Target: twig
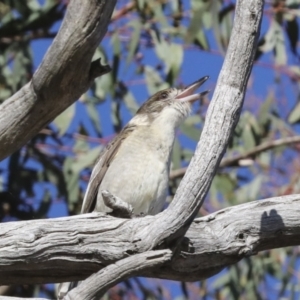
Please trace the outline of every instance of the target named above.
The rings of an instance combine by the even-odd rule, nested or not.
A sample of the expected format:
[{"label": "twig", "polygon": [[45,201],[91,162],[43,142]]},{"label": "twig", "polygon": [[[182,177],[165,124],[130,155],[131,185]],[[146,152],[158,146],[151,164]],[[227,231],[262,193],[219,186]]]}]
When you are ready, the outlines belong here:
[{"label": "twig", "polygon": [[[244,165],[241,161],[244,160],[251,158],[251,161],[246,162],[249,164],[255,159],[253,157],[265,151],[278,147],[286,145],[288,145],[300,143],[300,136],[295,136],[293,137],[288,137],[271,141],[265,142],[244,153],[237,155],[233,157],[225,158],[221,161],[220,166],[220,168],[228,167],[232,167],[239,166],[243,164]],[[181,177],[183,177],[185,173],[187,168],[179,168],[181,169],[177,169],[170,172],[170,179],[172,180]]]},{"label": "twig", "polygon": [[113,22],[119,19],[125,15],[129,12],[133,10],[133,9],[136,5],[137,4],[133,1],[131,2],[130,2],[125,5],[120,9],[113,14],[111,20],[111,22]]}]

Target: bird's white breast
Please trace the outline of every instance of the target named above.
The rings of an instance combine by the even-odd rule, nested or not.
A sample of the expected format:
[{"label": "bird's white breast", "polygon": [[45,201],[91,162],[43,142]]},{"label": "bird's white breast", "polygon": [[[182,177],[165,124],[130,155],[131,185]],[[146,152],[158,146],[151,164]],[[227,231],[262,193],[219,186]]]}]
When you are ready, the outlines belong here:
[{"label": "bird's white breast", "polygon": [[[106,173],[100,186],[99,191],[106,189],[114,195],[129,203],[133,206],[135,214],[141,213],[150,214],[155,214],[161,211],[167,195],[169,166],[170,153],[172,149],[172,145],[168,145],[161,135],[161,127],[158,132],[155,128],[143,126],[128,136],[122,144],[116,156],[113,160]],[[104,206],[101,193],[98,193],[96,211],[108,211]]]}]

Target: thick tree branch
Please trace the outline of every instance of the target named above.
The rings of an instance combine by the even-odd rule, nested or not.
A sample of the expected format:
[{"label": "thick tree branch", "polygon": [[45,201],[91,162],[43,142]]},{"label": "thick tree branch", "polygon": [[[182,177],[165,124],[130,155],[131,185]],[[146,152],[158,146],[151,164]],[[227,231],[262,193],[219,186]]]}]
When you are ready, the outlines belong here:
[{"label": "thick tree branch", "polygon": [[[141,271],[141,275],[183,280],[199,280],[213,275],[226,266],[256,252],[266,241],[277,246],[284,240],[284,246],[299,243],[300,234],[295,223],[300,221],[295,216],[296,206],[300,201],[299,196],[294,196],[288,205],[268,199],[265,206],[250,204],[222,211],[202,219],[193,220],[203,201],[240,115],[247,83],[250,74],[260,28],[263,4],[263,0],[239,0],[236,7],[235,21],[227,54],[207,116],[201,138],[190,166],[169,208],[161,214],[128,220],[97,214],[92,214],[52,220],[40,220],[2,224],[0,228],[0,284],[52,282],[79,280],[109,265],[134,254],[164,247],[173,247],[178,253],[170,263],[150,271]],[[77,0],[72,0],[64,22],[53,44],[31,82],[3,104],[0,114],[0,137],[1,143],[0,158],[3,158],[22,145],[84,92],[91,82],[90,62],[96,46],[105,32],[115,1],[107,2],[94,0],[87,3]],[[281,217],[269,211],[270,207],[281,212]],[[192,225],[185,237],[183,237],[192,222]],[[292,207],[288,215],[284,213]],[[294,234],[290,240],[291,229]]]},{"label": "thick tree branch", "polygon": [[[103,268],[120,260],[139,252],[136,232],[144,232],[142,239],[154,234],[161,225],[154,222],[154,216],[147,216],[143,218],[127,219],[121,219],[94,213],[74,217],[5,223],[0,225],[0,284],[23,284],[70,281],[82,280]],[[185,281],[192,281],[205,279],[217,273],[227,266],[237,262],[243,258],[263,250],[300,244],[300,195],[292,195],[256,201],[228,208],[202,218],[195,219],[178,248],[179,254],[174,257],[171,262],[161,267],[146,271],[141,271],[139,275]],[[144,220],[148,220],[153,225],[150,233],[144,230]]]},{"label": "thick tree branch", "polygon": [[86,1],[74,0],[69,3],[65,18],[58,33],[37,71],[35,72],[31,81],[15,94],[1,105],[0,114],[0,161],[15,151],[35,135],[47,124],[74,102],[88,89],[91,83],[94,78],[109,71],[108,67],[100,68],[99,61],[91,64],[92,57],[97,46],[104,36],[106,32],[116,1],[98,0]]},{"label": "thick tree branch", "polygon": [[[254,160],[253,157],[265,151],[276,148],[276,147],[292,145],[295,144],[300,143],[300,137],[298,136],[294,136],[292,137],[287,137],[271,141],[264,142],[250,150],[232,157],[227,157],[223,159],[222,160],[219,166],[220,167],[222,168],[227,167],[232,167],[237,166],[244,165],[241,161],[246,159],[250,159]],[[177,169],[170,172],[170,179],[174,179],[178,178],[183,177],[186,172],[187,168],[179,168],[181,169]]]},{"label": "thick tree branch", "polygon": [[159,250],[155,251],[151,251],[131,256],[123,259],[115,263],[110,265],[94,274],[84,281],[77,287],[68,293],[64,299],[67,300],[73,300],[80,299],[93,300],[100,299],[106,292],[109,288],[130,277],[138,275],[148,269],[149,270],[153,269],[171,260],[172,254],[171,250]]},{"label": "thick tree branch", "polygon": [[[213,98],[209,106],[203,130],[193,158],[172,202],[167,210],[163,212],[163,219],[159,214],[155,220],[161,219],[161,225],[157,230],[157,238],[153,240],[153,236],[149,235],[143,242],[155,246],[172,241],[185,233],[201,206],[209,189],[213,178],[228,144],[231,135],[238,121],[242,107],[246,88],[249,76],[251,72],[254,57],[258,40],[263,9],[263,0],[239,0],[237,2],[234,23],[229,45],[223,66],[219,76]],[[151,223],[145,230],[149,232],[153,228]],[[145,232],[140,232],[142,237]]]}]

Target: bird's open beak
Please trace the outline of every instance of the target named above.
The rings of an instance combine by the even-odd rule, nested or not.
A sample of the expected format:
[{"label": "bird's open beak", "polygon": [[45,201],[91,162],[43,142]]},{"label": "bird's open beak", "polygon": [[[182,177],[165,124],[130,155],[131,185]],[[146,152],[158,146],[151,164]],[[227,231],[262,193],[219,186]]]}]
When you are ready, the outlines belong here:
[{"label": "bird's open beak", "polygon": [[210,76],[206,76],[202,78],[191,84],[182,90],[180,92],[175,98],[181,102],[191,102],[191,103],[197,100],[201,99],[201,97],[205,95],[210,91],[206,91],[196,94],[194,94],[195,90],[199,88],[209,77]]}]

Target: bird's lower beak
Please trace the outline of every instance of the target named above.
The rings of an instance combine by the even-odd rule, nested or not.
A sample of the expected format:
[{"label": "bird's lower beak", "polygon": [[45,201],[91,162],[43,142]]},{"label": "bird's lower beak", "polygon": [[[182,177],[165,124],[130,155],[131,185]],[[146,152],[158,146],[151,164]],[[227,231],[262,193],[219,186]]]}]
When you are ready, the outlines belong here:
[{"label": "bird's lower beak", "polygon": [[200,99],[200,98],[205,95],[210,91],[206,91],[196,94],[194,94],[195,90],[199,88],[209,77],[210,76],[206,76],[202,78],[191,84],[182,90],[180,92],[175,98],[181,102],[193,102]]}]

